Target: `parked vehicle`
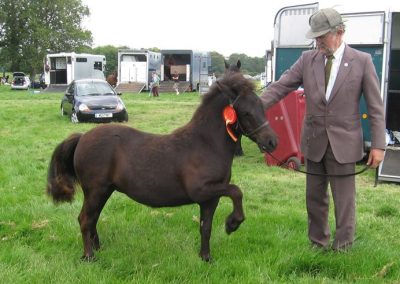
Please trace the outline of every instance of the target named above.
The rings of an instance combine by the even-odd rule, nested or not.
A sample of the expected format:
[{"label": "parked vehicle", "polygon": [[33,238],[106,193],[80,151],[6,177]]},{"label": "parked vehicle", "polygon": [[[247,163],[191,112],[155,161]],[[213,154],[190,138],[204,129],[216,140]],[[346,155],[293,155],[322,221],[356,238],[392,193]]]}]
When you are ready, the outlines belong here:
[{"label": "parked vehicle", "polygon": [[156,52],[144,50],[137,50],[126,49],[118,51],[118,76],[117,81],[118,89],[125,90],[129,92],[140,93],[144,89],[149,90],[152,79],[152,72],[156,71],[159,75],[161,71],[161,63],[162,57],[160,52]]},{"label": "parked vehicle", "polygon": [[37,80],[32,81],[30,87],[34,89],[45,89],[47,86],[45,82],[44,73],[40,74],[40,75]]},{"label": "parked vehicle", "polygon": [[195,90],[204,93],[208,91],[208,77],[211,72],[211,57],[210,52],[189,50],[161,50],[162,57],[161,74],[161,81],[167,81],[172,79],[172,74],[176,72],[179,74],[179,81],[189,83],[189,90]]},{"label": "parked vehicle", "polygon": [[81,53],[83,54],[61,52],[63,53],[49,54],[45,57],[44,72],[44,82],[48,87],[66,86],[74,80],[83,79],[105,79],[104,72],[106,63],[106,59],[104,55],[96,55]]},{"label": "parked vehicle", "polygon": [[14,72],[13,75],[12,83],[11,84],[11,89],[15,90],[19,89],[20,90],[28,90],[30,85],[30,81],[29,77],[24,74],[26,73],[20,72]]},{"label": "parked vehicle", "polygon": [[72,81],[68,87],[65,94],[62,99],[60,107],[61,115],[69,115],[72,123],[76,123],[86,121],[93,122],[128,121],[128,114],[124,104],[120,97],[120,93],[117,94],[111,86],[106,81],[99,79],[82,79]]}]

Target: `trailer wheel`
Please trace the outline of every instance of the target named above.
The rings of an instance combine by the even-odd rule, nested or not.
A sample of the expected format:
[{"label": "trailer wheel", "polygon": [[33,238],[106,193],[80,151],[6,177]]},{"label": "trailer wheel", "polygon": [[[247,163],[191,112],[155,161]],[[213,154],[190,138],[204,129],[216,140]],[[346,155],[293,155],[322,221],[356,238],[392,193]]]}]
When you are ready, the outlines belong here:
[{"label": "trailer wheel", "polygon": [[286,163],[288,168],[288,169],[299,170],[301,166],[301,161],[296,157],[290,157],[287,161]]}]

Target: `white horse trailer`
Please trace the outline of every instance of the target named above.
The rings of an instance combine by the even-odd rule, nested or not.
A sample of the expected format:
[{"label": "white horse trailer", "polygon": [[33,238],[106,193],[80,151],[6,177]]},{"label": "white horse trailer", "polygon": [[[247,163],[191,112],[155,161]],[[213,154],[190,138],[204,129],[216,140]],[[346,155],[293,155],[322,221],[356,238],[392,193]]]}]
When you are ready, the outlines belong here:
[{"label": "white horse trailer", "polygon": [[153,71],[160,75],[161,65],[161,53],[144,50],[119,50],[118,55],[118,84],[121,89],[124,84],[128,91],[130,85],[133,86],[140,85],[142,90],[143,88],[148,89],[151,82],[151,76]]},{"label": "white horse trailer", "polygon": [[66,85],[77,79],[105,79],[104,72],[106,63],[106,59],[104,55],[79,54],[73,53],[66,53],[48,54],[46,57],[44,66],[45,82],[48,86],[62,85]]}]

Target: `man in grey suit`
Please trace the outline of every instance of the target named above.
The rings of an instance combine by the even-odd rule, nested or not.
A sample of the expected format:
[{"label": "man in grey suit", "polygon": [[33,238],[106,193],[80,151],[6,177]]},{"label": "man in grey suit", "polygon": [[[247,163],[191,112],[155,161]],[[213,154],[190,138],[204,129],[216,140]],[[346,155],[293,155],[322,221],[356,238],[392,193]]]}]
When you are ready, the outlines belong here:
[{"label": "man in grey suit", "polygon": [[316,39],[316,50],[305,51],[294,65],[282,75],[278,81],[270,85],[261,97],[264,107],[268,108],[280,100],[293,90],[303,85],[306,99],[306,112],[302,127],[301,148],[306,160],[306,168],[308,172],[322,174],[321,176],[307,175],[306,182],[306,201],[308,217],[308,237],[313,247],[328,248],[330,240],[330,231],[328,222],[329,202],[328,182],[330,185],[335,208],[336,232],[332,246],[332,250],[342,250],[350,248],[353,244],[355,231],[355,176],[344,177],[324,176],[355,173],[355,163],[363,158],[363,142],[361,120],[359,112],[359,103],[361,95],[365,97],[370,122],[371,138],[371,148],[367,163],[372,168],[376,168],[383,159],[385,146],[385,128],[384,109],[380,93],[378,78],[370,55],[356,50],[343,43],[343,35],[346,29],[341,16],[335,9],[328,8],[319,10],[310,17],[310,29],[305,37]]}]

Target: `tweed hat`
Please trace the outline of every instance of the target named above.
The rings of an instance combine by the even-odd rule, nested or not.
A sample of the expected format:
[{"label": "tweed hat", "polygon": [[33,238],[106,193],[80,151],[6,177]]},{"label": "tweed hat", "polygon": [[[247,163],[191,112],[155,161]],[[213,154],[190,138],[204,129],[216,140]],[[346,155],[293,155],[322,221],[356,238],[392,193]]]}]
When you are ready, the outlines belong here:
[{"label": "tweed hat", "polygon": [[310,29],[306,34],[306,38],[312,39],[323,35],[327,33],[337,26],[343,23],[343,20],[340,14],[334,9],[330,8],[325,8],[327,9],[322,9],[314,13],[309,19]]}]

